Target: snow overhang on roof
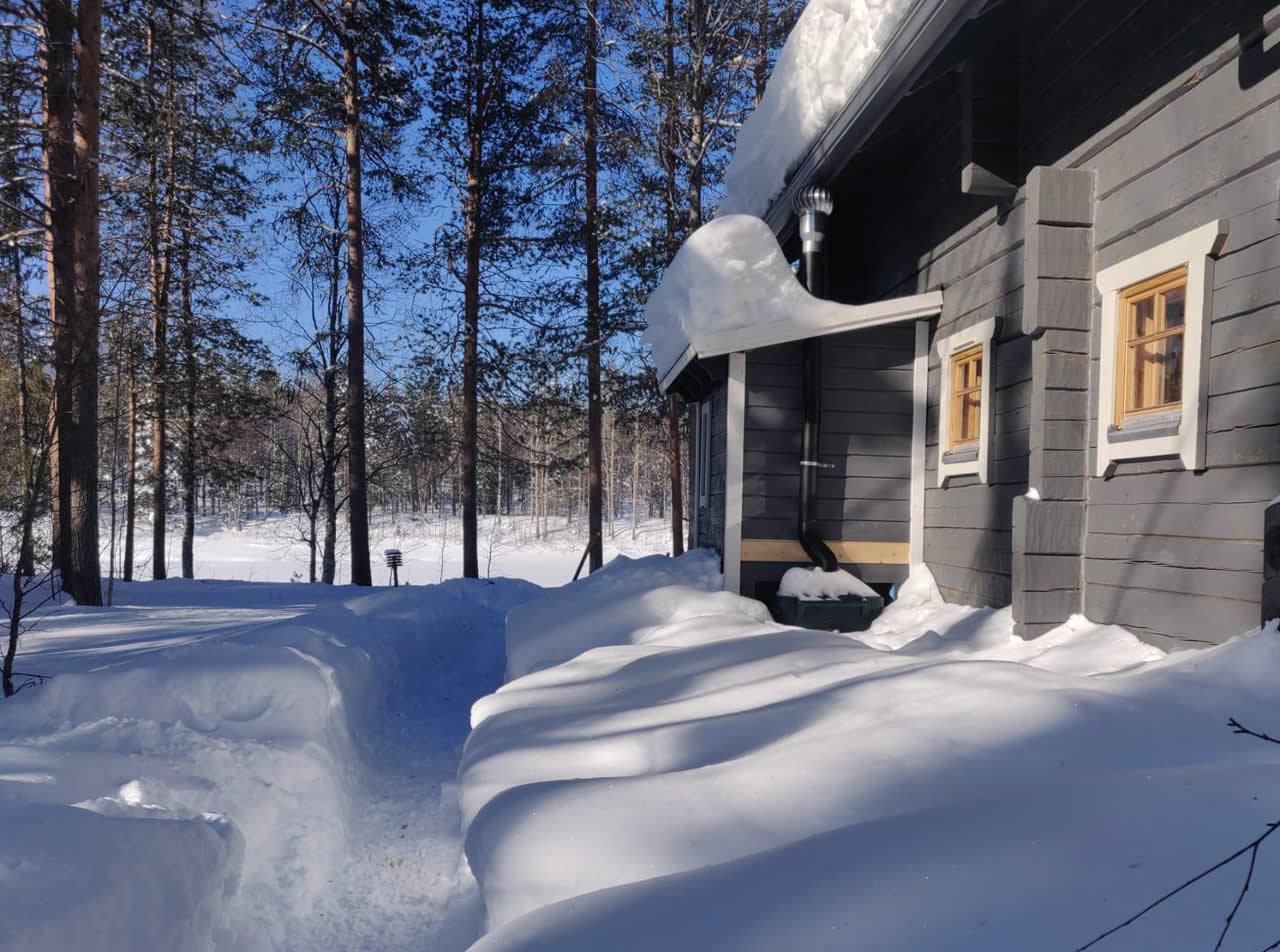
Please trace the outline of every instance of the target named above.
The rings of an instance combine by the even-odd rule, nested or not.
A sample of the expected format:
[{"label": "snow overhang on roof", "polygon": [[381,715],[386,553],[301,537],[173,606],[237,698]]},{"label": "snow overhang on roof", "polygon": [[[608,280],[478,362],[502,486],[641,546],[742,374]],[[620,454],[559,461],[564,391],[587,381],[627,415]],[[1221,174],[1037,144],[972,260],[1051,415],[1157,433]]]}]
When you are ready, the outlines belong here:
[{"label": "snow overhang on roof", "polygon": [[722,213],[748,213],[763,216],[781,239],[795,223],[790,212],[795,191],[813,182],[829,185],[930,62],[932,58],[989,0],[809,0],[779,56],[762,101],[744,124],[726,175],[726,194],[721,206]]},{"label": "snow overhang on roof", "polygon": [[692,360],[929,316],[941,311],[943,293],[939,291],[859,305],[850,305],[814,297],[800,284],[768,224],[752,215],[728,215],[705,224],[685,241],[646,306],[645,341],[651,346],[664,393]]}]

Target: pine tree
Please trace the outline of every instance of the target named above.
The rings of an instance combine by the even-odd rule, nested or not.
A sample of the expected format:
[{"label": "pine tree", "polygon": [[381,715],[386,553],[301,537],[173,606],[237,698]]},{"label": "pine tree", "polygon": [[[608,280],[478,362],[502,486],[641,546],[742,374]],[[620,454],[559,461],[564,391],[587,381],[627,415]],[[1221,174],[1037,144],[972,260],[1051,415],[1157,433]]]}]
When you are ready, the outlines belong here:
[{"label": "pine tree", "polygon": [[64,589],[81,604],[98,605],[102,601],[98,548],[98,374],[100,300],[99,198],[100,65],[102,8],[100,0],[42,0],[37,21],[40,30],[44,112],[42,151],[48,204],[46,215],[53,359],[55,372],[53,446],[51,455],[54,565],[60,571]]},{"label": "pine tree", "polygon": [[462,325],[462,402],[460,448],[464,578],[479,576],[477,527],[478,415],[482,389],[484,316],[523,313],[523,320],[536,324],[534,296],[523,289],[519,272],[530,256],[532,243],[521,218],[533,201],[536,182],[529,172],[539,162],[546,138],[546,99],[531,81],[543,38],[535,10],[517,0],[467,0],[433,7],[432,32],[437,38],[428,74],[427,101],[430,115],[424,139],[424,151],[442,150],[446,156],[440,183],[457,198],[458,217],[438,230],[435,246],[430,250],[428,284],[456,301],[460,290]]},{"label": "pine tree", "polygon": [[[256,52],[260,66],[270,79],[263,101],[265,110],[293,143],[309,142],[315,134],[315,122],[324,121],[342,130],[345,177],[342,185],[346,209],[347,383],[347,475],[352,583],[365,586],[372,582],[368,540],[368,474],[365,429],[365,218],[363,208],[366,151],[373,147],[375,160],[386,159],[395,149],[397,136],[415,117],[418,100],[412,93],[412,77],[402,63],[412,41],[421,36],[421,12],[408,0],[388,0],[374,5],[348,0],[263,0],[249,18],[262,39]],[[407,186],[407,178],[390,162],[376,161],[376,167],[398,189]]]}]

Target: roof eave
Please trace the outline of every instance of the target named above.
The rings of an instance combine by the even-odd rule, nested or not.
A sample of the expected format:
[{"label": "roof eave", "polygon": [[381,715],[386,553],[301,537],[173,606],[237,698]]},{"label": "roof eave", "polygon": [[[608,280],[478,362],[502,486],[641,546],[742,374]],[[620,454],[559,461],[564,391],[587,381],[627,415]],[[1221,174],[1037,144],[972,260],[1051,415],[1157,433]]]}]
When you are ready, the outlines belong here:
[{"label": "roof eave", "polygon": [[940,313],[943,306],[943,291],[934,291],[864,304],[844,306],[842,319],[817,327],[809,325],[799,326],[793,322],[782,321],[697,336],[684,350],[675,364],[660,377],[661,392],[668,392],[686,366],[694,360],[720,356],[733,352],[748,351],[794,341],[877,327],[930,317]]}]

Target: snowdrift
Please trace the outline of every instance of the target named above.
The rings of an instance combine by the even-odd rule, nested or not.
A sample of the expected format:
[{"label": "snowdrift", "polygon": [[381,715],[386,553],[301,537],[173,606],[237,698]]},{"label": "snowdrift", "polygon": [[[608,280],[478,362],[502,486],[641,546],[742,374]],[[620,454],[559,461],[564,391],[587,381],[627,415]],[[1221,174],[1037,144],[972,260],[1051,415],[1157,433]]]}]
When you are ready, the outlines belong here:
[{"label": "snowdrift", "polygon": [[[510,682],[477,703],[460,773],[467,857],[484,893],[490,931],[475,950],[929,949],[1016,950],[1077,947],[1257,836],[1280,815],[1280,747],[1233,735],[1225,723],[1232,715],[1263,730],[1278,727],[1273,687],[1280,675],[1280,635],[1273,626],[1210,650],[1166,656],[1124,631],[1076,619],[1034,642],[1013,638],[1010,613],[942,604],[927,572],[917,573],[871,630],[856,637],[776,626],[750,600],[672,585],[669,564],[645,586],[646,564],[617,565],[611,599],[571,641],[582,654]],[[1245,875],[1243,867],[1219,874],[1143,919],[1105,948],[1211,948]],[[555,626],[592,601],[587,583],[564,589],[508,616],[508,646],[553,643]],[[1265,946],[1280,930],[1266,902],[1243,903],[1231,934],[1244,948]],[[1280,845],[1259,855],[1254,884],[1280,882]]]},{"label": "snowdrift", "polygon": [[0,879],[8,900],[0,906],[0,948],[31,950],[264,950],[290,947],[298,927],[335,910],[323,905],[333,882],[349,874],[349,844],[362,768],[360,738],[379,729],[390,693],[433,693],[440,683],[471,696],[500,682],[503,659],[500,619],[510,607],[540,591],[522,581],[456,581],[437,586],[386,590],[170,580],[164,583],[118,584],[114,609],[66,608],[47,619],[24,641],[20,668],[53,676],[4,703],[0,714]]}]

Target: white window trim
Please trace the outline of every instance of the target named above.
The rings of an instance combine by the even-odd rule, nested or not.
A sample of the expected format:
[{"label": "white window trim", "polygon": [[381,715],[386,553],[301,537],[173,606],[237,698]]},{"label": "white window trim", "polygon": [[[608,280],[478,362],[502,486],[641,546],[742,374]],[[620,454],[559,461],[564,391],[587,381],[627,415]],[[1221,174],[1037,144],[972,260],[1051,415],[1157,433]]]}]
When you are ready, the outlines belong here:
[{"label": "white window trim", "polygon": [[727,384],[726,431],[726,477],[723,555],[724,589],[738,595],[740,589],[743,516],[743,486],[745,407],[745,377],[746,355],[743,351],[729,354],[729,372]]},{"label": "white window trim", "polygon": [[[989,456],[994,368],[992,357],[992,344],[998,319],[991,317],[978,323],[938,338],[936,346],[941,360],[938,459],[938,486],[943,487],[950,478],[967,475],[976,475],[983,484],[989,482]],[[982,372],[979,434],[976,459],[945,461],[950,440],[951,394],[951,358],[957,353],[977,345],[982,345]]]},{"label": "white window trim", "polygon": [[[1214,278],[1214,259],[1221,253],[1228,234],[1228,221],[1218,219],[1098,272],[1095,280],[1101,296],[1099,401],[1096,425],[1097,458],[1096,476],[1109,476],[1118,460],[1158,457],[1178,457],[1186,470],[1203,470],[1205,466],[1209,342]],[[1184,265],[1187,269],[1186,310],[1184,320],[1182,402],[1176,432],[1136,438],[1129,434],[1122,440],[1114,440],[1118,337],[1119,301],[1125,289]]]}]

